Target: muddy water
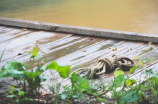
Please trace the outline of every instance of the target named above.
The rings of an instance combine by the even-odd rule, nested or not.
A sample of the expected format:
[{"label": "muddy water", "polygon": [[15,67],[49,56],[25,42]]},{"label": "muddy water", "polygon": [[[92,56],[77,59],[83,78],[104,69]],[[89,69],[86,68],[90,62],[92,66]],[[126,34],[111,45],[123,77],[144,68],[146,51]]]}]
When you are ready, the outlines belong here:
[{"label": "muddy water", "polygon": [[0,16],[8,17],[13,18],[23,19],[54,23],[72,25],[88,27],[100,28],[107,29],[115,30],[128,31],[143,33],[156,34],[158,34],[158,0],[20,0],[22,1],[16,0],[0,0]]}]

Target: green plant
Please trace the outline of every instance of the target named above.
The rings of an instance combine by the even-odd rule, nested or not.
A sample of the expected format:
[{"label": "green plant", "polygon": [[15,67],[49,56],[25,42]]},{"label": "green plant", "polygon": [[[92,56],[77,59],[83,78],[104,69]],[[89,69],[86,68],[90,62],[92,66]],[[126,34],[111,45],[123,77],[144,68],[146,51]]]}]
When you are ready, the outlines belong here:
[{"label": "green plant", "polygon": [[128,75],[126,78],[123,71],[119,69],[116,69],[114,73],[115,78],[114,79],[111,84],[108,84],[111,86],[108,86],[108,90],[112,95],[110,96],[114,99],[114,103],[116,104],[120,104],[131,103],[136,102],[139,98],[139,96],[137,90],[133,90],[136,89],[132,87],[134,83],[135,85],[136,81],[136,80],[129,79]]},{"label": "green plant", "polygon": [[5,49],[4,49],[0,57],[0,63],[1,61],[5,51]]},{"label": "green plant", "polygon": [[149,60],[151,59],[147,58],[141,60],[140,61],[139,56],[134,56],[136,57],[132,58],[138,61],[138,65],[136,65],[130,69],[130,74],[133,74],[136,68],[143,68],[144,67],[146,62],[151,61]]},{"label": "green plant", "polygon": [[47,84],[47,86],[48,86],[50,91],[51,91],[54,96],[53,104],[54,102],[54,104],[58,104],[59,101],[60,103],[60,94],[61,88],[61,84],[62,80],[61,82],[57,82],[57,78],[55,77],[53,73],[51,73],[52,77],[51,80],[51,84]]},{"label": "green plant", "polygon": [[[47,67],[43,68],[44,64],[48,61],[47,60],[46,58],[43,62],[37,62],[37,65],[36,62],[39,58],[38,54],[37,56],[39,49],[37,45],[36,45],[30,53],[32,54],[30,58],[30,65],[28,65],[25,63],[14,61],[7,61],[7,63],[2,68],[0,72],[0,78],[12,77],[17,80],[22,81],[23,81],[23,86],[22,84],[23,90],[24,92],[28,92],[27,96],[31,97],[30,98],[34,97],[37,93],[39,93],[40,86],[41,82],[45,81],[48,78],[45,76],[40,75],[45,71],[49,69],[52,69],[57,71],[62,78],[67,78],[69,75],[70,66],[61,66],[57,64],[58,63],[54,61],[46,66]],[[26,68],[30,69],[31,70],[26,70]],[[28,85],[28,88],[25,86]],[[36,63],[36,68],[35,66]]]},{"label": "green plant", "polygon": [[124,87],[121,89],[119,89],[121,86],[124,80],[124,72],[122,70],[116,69],[114,73],[115,79],[114,77],[114,81],[111,81],[111,85],[110,82],[108,86],[108,91],[113,95],[111,95],[113,99],[114,97],[114,100],[115,104],[118,104],[119,103],[119,99],[121,98],[124,88]]},{"label": "green plant", "polygon": [[158,74],[156,74],[151,70],[153,69],[147,69],[149,70],[145,70],[145,73],[148,77],[145,84],[145,88],[147,91],[151,91],[147,94],[147,98],[149,99],[150,103],[152,103],[157,104],[158,102],[158,86],[157,88],[158,84]]},{"label": "green plant", "polygon": [[11,86],[11,90],[9,92],[10,96],[9,94],[7,97],[14,98],[16,99],[14,101],[19,104],[22,104],[22,101],[29,100],[31,100],[27,97],[23,97],[24,95],[28,93],[29,92],[20,91],[22,90],[17,89],[18,92],[17,93],[13,93],[15,92],[15,87],[13,86]]},{"label": "green plant", "polygon": [[[85,77],[81,77],[80,74],[78,76],[74,71],[71,76],[71,86],[68,85],[64,86],[64,90],[61,94],[61,99],[65,100],[66,99],[79,99],[81,101],[86,101],[85,95],[92,95],[97,97],[97,95],[101,94],[97,92],[102,91],[103,91],[101,87],[103,83],[95,84],[94,83],[94,82],[89,83],[91,82]],[[101,98],[100,100],[102,100]]]}]

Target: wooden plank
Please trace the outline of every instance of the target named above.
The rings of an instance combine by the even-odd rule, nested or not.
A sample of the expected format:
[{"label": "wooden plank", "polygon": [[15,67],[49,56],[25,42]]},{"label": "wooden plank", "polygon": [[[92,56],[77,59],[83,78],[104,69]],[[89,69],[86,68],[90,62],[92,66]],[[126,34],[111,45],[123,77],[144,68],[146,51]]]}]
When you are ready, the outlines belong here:
[{"label": "wooden plank", "polygon": [[[0,43],[4,42],[4,41],[7,41],[12,39],[15,39],[16,38],[31,33],[31,31],[23,31],[23,32],[20,31],[21,32],[15,33],[15,34],[9,34],[10,35],[2,36],[3,38],[0,39]],[[1,35],[0,36],[1,36]]]},{"label": "wooden plank", "polygon": [[6,26],[0,26],[0,30],[6,28]]},{"label": "wooden plank", "polygon": [[[94,52],[101,48],[104,44],[105,45],[109,44],[109,42],[103,41],[100,42],[95,44],[94,44],[88,47],[86,47],[77,51],[75,51],[75,52],[60,58],[56,60],[60,65],[71,65],[71,60],[75,59],[76,58],[84,56]],[[66,62],[64,61],[67,60]],[[87,52],[84,52],[85,51]]]},{"label": "wooden plank", "polygon": [[[29,57],[32,55],[25,53],[24,55],[20,56],[18,56],[14,57],[14,60],[17,60],[23,62],[29,61]],[[52,59],[52,56],[49,54],[48,53],[58,50],[56,49],[52,50],[45,52],[49,55],[43,56],[45,57],[49,57],[49,61],[53,60],[54,60],[54,58]],[[63,43],[64,46],[57,48],[59,49],[60,48],[61,49],[69,46],[75,44],[84,40],[83,38],[82,40],[81,40],[74,42],[71,44],[66,45],[66,47]],[[41,55],[44,54],[40,52],[37,54]],[[56,55],[59,54],[59,52],[62,50],[58,51]],[[56,45],[58,45],[57,43]],[[55,55],[54,53],[53,55]],[[42,48],[41,47],[41,49],[42,49]],[[62,54],[60,54],[60,55],[61,55]],[[51,59],[51,60],[50,60],[50,59]]]},{"label": "wooden plank", "polygon": [[7,28],[0,30],[0,34],[1,32],[0,36],[3,37],[14,34],[21,32],[23,31],[20,29]]},{"label": "wooden plank", "polygon": [[[137,55],[140,55],[140,59],[149,58],[152,60],[146,63],[147,67],[156,65],[158,68],[158,65],[154,63],[157,62],[158,58],[158,44],[155,44],[156,48],[151,51],[145,53],[141,53],[147,48],[148,45],[142,42],[120,41],[119,39],[118,41],[110,39],[99,39],[95,38],[94,41],[89,39],[89,37],[86,37],[72,36],[72,34],[68,34],[58,35],[61,33],[45,32],[41,31],[39,32],[27,33],[31,30],[27,31],[21,31],[21,29],[15,28],[17,29],[9,28],[2,28],[6,30],[2,35],[5,37],[1,38],[0,39],[0,55],[6,45],[7,49],[4,55],[3,60],[0,64],[0,66],[4,65],[7,60],[11,58],[24,62],[28,61],[30,56],[29,54],[23,52],[26,51],[30,51],[35,44],[37,39],[39,42],[39,48],[48,54],[43,57],[43,60],[45,57],[49,57],[49,62],[45,65],[49,65],[50,61],[56,60],[60,65],[71,65],[72,70],[71,71],[76,69],[75,67],[79,65],[81,67],[87,67],[97,62],[97,59],[101,57],[109,57],[114,54],[126,56],[130,58],[132,58]],[[114,79],[114,77],[113,73],[109,73],[109,74],[105,73],[107,74],[101,76],[98,80],[103,80],[105,83],[109,81]],[[124,73],[132,78],[135,78],[141,75],[142,70],[139,68],[135,70],[135,73],[130,75],[128,70]],[[61,79],[56,71],[51,71],[56,77],[58,82],[63,81],[62,86],[69,83],[70,85],[70,80],[68,79],[63,80]],[[44,83],[50,83],[52,77],[50,72],[49,70],[42,74],[49,76],[48,80]],[[120,48],[117,52],[112,50],[116,48]],[[25,54],[18,56],[17,54],[19,53],[23,53]],[[14,35],[14,37],[12,33],[16,34]],[[12,52],[10,51],[8,50],[12,50]],[[111,47],[111,49],[108,48]],[[43,53],[38,53],[41,54]]]},{"label": "wooden plank", "polygon": [[[31,51],[35,45],[36,42],[33,41],[33,42],[28,43],[24,45],[16,47],[16,50],[13,49],[15,48],[11,48],[9,49],[14,51],[12,52],[5,51],[2,61],[13,57],[17,56],[19,52],[20,53],[25,54],[25,51]],[[45,38],[44,38],[37,40],[39,41],[38,45],[41,50],[47,53],[47,51],[43,50],[43,47],[48,48],[49,48],[49,45],[53,45],[54,42],[57,43],[62,43],[62,41],[68,39],[69,40],[73,38],[67,38],[71,36],[72,35],[64,35],[62,36],[58,38],[57,38],[58,40],[55,41],[55,39],[51,39],[52,38],[56,38],[53,36],[48,38],[53,42],[51,42],[48,40],[47,39],[46,41]],[[43,39],[47,43],[48,42],[48,44],[46,44],[43,45]],[[2,53],[1,51],[0,55]],[[58,39],[60,38],[62,39]]]},{"label": "wooden plank", "polygon": [[1,53],[6,46],[6,50],[7,50],[11,48],[14,48],[18,46],[26,44],[40,39],[45,37],[49,37],[57,35],[56,34],[49,32],[40,31],[38,32],[34,32],[30,34],[28,34],[22,37],[19,37],[15,39],[4,42],[0,44],[0,51]]},{"label": "wooden plank", "polygon": [[[27,44],[26,43],[23,47],[23,45],[18,47],[16,47],[16,51],[14,48],[9,49],[14,51],[12,52],[6,51],[4,54],[3,58],[2,59],[2,63],[1,61],[0,66],[3,66],[6,62],[7,60],[12,58],[13,59],[15,60],[24,62],[29,60],[30,56],[30,54],[24,52],[27,51],[31,51],[35,45],[35,42],[31,42]],[[51,45],[55,47],[55,46],[63,44],[62,43],[62,41],[64,45],[65,42],[63,41],[67,40],[67,42],[78,38],[80,37],[69,37],[73,34],[66,34],[68,35],[62,34],[59,35],[58,33],[58,37],[54,38],[52,37],[54,37],[55,36],[49,37],[48,42],[49,43],[45,42],[48,44],[43,44],[43,41],[41,45],[41,42],[43,40],[45,40],[45,38],[40,39],[39,42],[38,46],[39,46],[42,51],[44,49],[42,48],[47,48]],[[18,56],[18,53],[22,53],[22,55]],[[53,38],[53,39],[51,39],[51,43],[49,40],[50,38]],[[49,52],[44,51],[44,52],[48,53]]]}]

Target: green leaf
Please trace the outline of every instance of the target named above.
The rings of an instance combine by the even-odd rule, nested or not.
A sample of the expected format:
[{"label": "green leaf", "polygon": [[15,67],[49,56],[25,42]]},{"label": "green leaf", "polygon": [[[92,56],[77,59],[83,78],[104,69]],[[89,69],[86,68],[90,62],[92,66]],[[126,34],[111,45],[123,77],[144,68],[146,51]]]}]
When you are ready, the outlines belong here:
[{"label": "green leaf", "polygon": [[72,84],[77,82],[77,76],[75,72],[73,72],[71,76],[71,82]]},{"label": "green leaf", "polygon": [[100,97],[96,98],[101,102],[110,103],[104,98],[98,98]]},{"label": "green leaf", "polygon": [[5,48],[2,53],[0,57],[0,63],[1,61],[3,56],[6,48]]},{"label": "green leaf", "polygon": [[16,99],[15,102],[17,102],[19,104],[19,99]]},{"label": "green leaf", "polygon": [[47,77],[45,76],[40,75],[39,77],[42,83],[43,82],[47,80]]},{"label": "green leaf", "polygon": [[0,78],[11,77],[18,79],[20,79],[24,77],[24,71],[20,71],[11,69],[12,70],[6,70],[2,68],[2,71],[0,71]]},{"label": "green leaf", "polygon": [[11,90],[10,89],[9,94],[13,94],[13,90]]},{"label": "green leaf", "polygon": [[83,93],[83,91],[87,91],[87,90],[89,86],[88,81],[89,80],[85,79],[84,80],[80,82],[78,86],[81,92],[82,91]]},{"label": "green leaf", "polygon": [[144,67],[144,65],[143,61],[138,61],[138,62],[141,67]]},{"label": "green leaf", "polygon": [[32,79],[40,75],[42,73],[38,72],[34,72],[26,71],[24,73],[26,78],[31,80]]},{"label": "green leaf", "polygon": [[45,58],[44,62],[46,63],[48,60],[48,58]]},{"label": "green leaf", "polygon": [[3,68],[3,70],[16,70],[14,69],[21,71],[25,71],[25,69],[22,64],[23,63],[19,62],[14,61],[16,62],[9,61],[8,60],[6,64]]},{"label": "green leaf", "polygon": [[136,80],[132,80],[128,79],[126,81],[126,85],[130,86],[131,85],[135,84],[136,82]]},{"label": "green leaf", "polygon": [[133,67],[130,69],[130,74],[133,74],[135,70],[135,69],[139,67],[139,65],[137,65]]},{"label": "green leaf", "polygon": [[34,47],[32,52],[32,56],[30,57],[36,57],[38,53],[39,50],[37,45],[35,46]]},{"label": "green leaf", "polygon": [[124,75],[122,74],[118,76],[117,76],[114,81],[114,85],[116,89],[117,88],[120,87],[122,83],[124,80]]},{"label": "green leaf", "polygon": [[157,78],[158,80],[158,75],[155,74],[152,70],[153,69],[148,69],[150,70],[145,70],[145,72],[147,75],[151,75]]},{"label": "green leaf", "polygon": [[139,61],[139,56],[135,56],[134,58],[133,56],[133,60]]},{"label": "green leaf", "polygon": [[6,74],[8,74],[6,70],[3,70],[3,67],[2,70],[0,72],[0,78],[10,77]]},{"label": "green leaf", "polygon": [[21,96],[25,94],[27,94],[27,92],[22,91],[18,90],[18,95]]},{"label": "green leaf", "polygon": [[40,86],[41,81],[39,77],[40,76],[38,76],[34,78],[32,88],[35,89],[39,86]]},{"label": "green leaf", "polygon": [[60,76],[60,77],[65,78],[67,78],[69,75],[70,70],[70,66],[69,65],[65,66],[59,66],[56,61],[54,61],[45,68],[47,69],[52,69],[58,71],[58,72]]},{"label": "green leaf", "polygon": [[24,91],[19,91],[18,94],[20,96],[24,95],[25,94]]},{"label": "green leaf", "polygon": [[115,76],[114,83],[115,88],[120,87],[122,83],[124,80],[124,72],[121,70],[115,70],[114,75]]},{"label": "green leaf", "polygon": [[11,77],[15,78],[20,79],[24,77],[24,71],[12,70],[8,71],[9,78],[10,77]]},{"label": "green leaf", "polygon": [[152,45],[149,45],[147,49],[144,50],[144,52],[147,52],[152,50],[156,47]]},{"label": "green leaf", "polygon": [[21,101],[28,100],[30,99],[26,97],[22,99],[21,100]]},{"label": "green leaf", "polygon": [[21,64],[29,69],[30,69],[30,66],[29,65],[25,63],[21,63]]},{"label": "green leaf", "polygon": [[42,55],[36,55],[38,56],[34,57],[34,61],[36,61],[42,58],[44,56]]},{"label": "green leaf", "polygon": [[58,66],[59,66],[56,61],[53,61],[53,62],[48,65],[47,64],[46,70],[49,69],[53,69],[57,71],[58,71]]},{"label": "green leaf", "polygon": [[140,60],[144,63],[148,61],[150,61],[150,59],[149,58],[145,58],[145,59]]},{"label": "green leaf", "polygon": [[76,93],[71,96],[74,98],[79,98],[79,94]]},{"label": "green leaf", "polygon": [[135,102],[139,99],[139,95],[136,91],[130,90],[123,96],[121,96],[121,98],[119,100],[119,104],[131,103]]},{"label": "green leaf", "polygon": [[118,77],[120,75],[124,75],[124,72],[121,70],[115,70],[114,75],[116,77]]},{"label": "green leaf", "polygon": [[61,95],[61,99],[64,100],[66,99],[68,95],[67,96],[66,92],[63,92]]},{"label": "green leaf", "polygon": [[5,97],[10,97],[11,98],[15,97],[15,95],[9,95]]},{"label": "green leaf", "polygon": [[16,88],[13,86],[11,86],[11,90],[14,90]]}]

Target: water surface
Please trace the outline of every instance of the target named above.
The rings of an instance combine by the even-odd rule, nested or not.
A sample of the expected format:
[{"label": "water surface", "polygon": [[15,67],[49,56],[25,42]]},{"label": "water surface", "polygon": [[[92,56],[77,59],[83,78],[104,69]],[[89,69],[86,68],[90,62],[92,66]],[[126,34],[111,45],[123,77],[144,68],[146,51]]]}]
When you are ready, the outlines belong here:
[{"label": "water surface", "polygon": [[30,20],[45,22],[56,23],[61,24],[72,25],[88,27],[100,28],[114,30],[129,31],[134,32],[145,33],[154,34],[158,34],[158,0],[0,0],[0,16],[14,18]]}]

